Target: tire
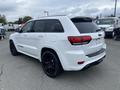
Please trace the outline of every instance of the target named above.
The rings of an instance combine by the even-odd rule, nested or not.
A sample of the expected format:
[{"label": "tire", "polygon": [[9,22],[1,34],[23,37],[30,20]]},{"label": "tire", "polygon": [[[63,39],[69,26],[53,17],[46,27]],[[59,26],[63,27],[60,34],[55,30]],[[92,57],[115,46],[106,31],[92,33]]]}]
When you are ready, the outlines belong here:
[{"label": "tire", "polygon": [[114,31],[113,33],[113,38],[114,40],[118,40],[118,38],[116,34],[115,33]]},{"label": "tire", "polygon": [[10,41],[10,51],[13,56],[18,56],[19,54],[19,53],[16,48],[13,42],[14,41]]},{"label": "tire", "polygon": [[49,51],[44,51],[42,55],[42,64],[43,70],[47,76],[52,77],[50,78],[54,78],[58,76],[62,73],[63,70],[59,59],[57,55],[57,54],[52,51],[48,50]]},{"label": "tire", "polygon": [[113,39],[116,40],[117,40],[117,36],[114,36]]},{"label": "tire", "polygon": [[2,36],[0,36],[0,41],[2,38]]}]

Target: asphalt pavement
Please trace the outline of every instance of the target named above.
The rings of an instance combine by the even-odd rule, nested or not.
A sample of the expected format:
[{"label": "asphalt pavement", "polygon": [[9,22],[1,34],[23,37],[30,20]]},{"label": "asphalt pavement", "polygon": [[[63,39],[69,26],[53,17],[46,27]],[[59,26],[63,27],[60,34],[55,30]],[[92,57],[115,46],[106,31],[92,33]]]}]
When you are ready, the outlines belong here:
[{"label": "asphalt pavement", "polygon": [[65,72],[60,76],[54,79],[47,77],[42,70],[41,63],[37,60],[27,56],[23,55],[15,56],[17,57],[12,56],[9,50],[9,48],[8,37],[4,40],[0,41],[0,90],[120,90],[120,41],[115,41],[111,39],[106,39],[107,47],[107,55],[105,59],[102,63],[98,65],[88,69],[89,70],[74,72]]}]

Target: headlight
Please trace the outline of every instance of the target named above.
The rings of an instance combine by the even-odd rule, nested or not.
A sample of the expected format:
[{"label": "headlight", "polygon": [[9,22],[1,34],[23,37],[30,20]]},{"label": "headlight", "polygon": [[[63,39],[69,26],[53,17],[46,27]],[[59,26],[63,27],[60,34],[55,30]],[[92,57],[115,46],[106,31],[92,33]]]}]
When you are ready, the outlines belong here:
[{"label": "headlight", "polygon": [[109,27],[108,29],[111,31],[113,31],[114,27]]},{"label": "headlight", "polygon": [[110,28],[109,26],[109,29],[113,29],[115,28],[111,26]]},{"label": "headlight", "polygon": [[113,31],[114,27],[109,27],[105,29],[107,30],[105,31]]}]

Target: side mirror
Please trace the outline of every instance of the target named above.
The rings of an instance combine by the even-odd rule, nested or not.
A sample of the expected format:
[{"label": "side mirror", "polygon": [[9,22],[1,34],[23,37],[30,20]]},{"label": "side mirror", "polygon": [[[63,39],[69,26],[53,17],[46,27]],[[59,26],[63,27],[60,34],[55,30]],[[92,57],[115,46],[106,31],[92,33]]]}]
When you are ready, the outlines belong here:
[{"label": "side mirror", "polygon": [[22,29],[18,28],[14,31],[20,33],[21,33],[21,30]]}]

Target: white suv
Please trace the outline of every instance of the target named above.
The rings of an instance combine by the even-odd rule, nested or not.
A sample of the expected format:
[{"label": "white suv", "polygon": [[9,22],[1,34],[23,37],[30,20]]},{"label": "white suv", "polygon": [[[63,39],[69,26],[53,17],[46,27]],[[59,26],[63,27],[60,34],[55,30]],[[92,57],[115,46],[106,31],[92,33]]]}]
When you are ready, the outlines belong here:
[{"label": "white suv", "polygon": [[106,55],[106,45],[104,39],[104,32],[99,29],[96,24],[91,21],[93,20],[87,17],[77,17],[70,19],[66,16],[52,16],[50,17],[44,17],[36,20],[32,20],[26,23],[19,31],[15,33],[10,36],[10,49],[11,53],[15,56],[19,54],[19,53],[23,53],[24,54],[40,60],[42,63],[43,69],[46,74],[51,77],[55,77],[60,74],[62,70],[69,71],[75,71],[82,70],[91,66],[98,64],[103,61],[103,60]]}]

